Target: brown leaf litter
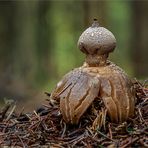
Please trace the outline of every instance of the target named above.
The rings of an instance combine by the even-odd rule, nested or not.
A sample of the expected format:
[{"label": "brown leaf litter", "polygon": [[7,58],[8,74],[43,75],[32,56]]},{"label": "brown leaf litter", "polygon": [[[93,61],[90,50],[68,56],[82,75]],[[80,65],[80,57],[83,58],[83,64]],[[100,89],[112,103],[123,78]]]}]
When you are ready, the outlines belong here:
[{"label": "brown leaf litter", "polygon": [[106,108],[102,102],[95,100],[94,102],[81,119],[78,125],[69,125],[64,122],[61,114],[59,108],[59,104],[54,104],[49,100],[47,100],[47,103],[42,105],[42,106],[31,113],[23,113],[22,110],[20,114],[15,112],[16,104],[11,103],[7,103],[5,107],[0,110],[0,147],[8,146],[9,147],[25,147],[23,148],[32,147],[48,147],[61,148],[85,147],[89,148],[98,147],[102,148],[105,147],[111,148],[118,147],[122,148],[131,147],[148,147],[148,88],[145,84],[135,81],[136,94],[137,98],[135,117],[121,124],[115,124],[111,122],[107,114]]}]

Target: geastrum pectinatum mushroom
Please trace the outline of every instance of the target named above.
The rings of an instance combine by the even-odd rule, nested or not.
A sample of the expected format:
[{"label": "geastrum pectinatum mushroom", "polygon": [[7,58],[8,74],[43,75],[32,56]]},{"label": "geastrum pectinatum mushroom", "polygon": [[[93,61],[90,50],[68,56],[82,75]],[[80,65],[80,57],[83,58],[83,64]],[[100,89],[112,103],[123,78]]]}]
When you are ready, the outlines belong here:
[{"label": "geastrum pectinatum mushroom", "polygon": [[127,118],[134,116],[135,98],[135,92],[131,81],[121,68],[111,62],[107,60],[109,53],[113,51],[116,46],[116,40],[114,36],[110,31],[103,27],[100,27],[96,19],[92,25],[92,26],[85,30],[81,35],[78,41],[78,46],[81,51],[86,54],[86,58],[84,64],[82,66],[71,71],[63,77],[63,78],[57,85],[55,89],[52,93],[51,97],[60,101],[60,110],[64,119],[66,123],[77,124],[82,116],[97,97],[97,99],[102,99],[102,100],[107,110],[107,112],[112,122],[119,123],[127,120]]}]

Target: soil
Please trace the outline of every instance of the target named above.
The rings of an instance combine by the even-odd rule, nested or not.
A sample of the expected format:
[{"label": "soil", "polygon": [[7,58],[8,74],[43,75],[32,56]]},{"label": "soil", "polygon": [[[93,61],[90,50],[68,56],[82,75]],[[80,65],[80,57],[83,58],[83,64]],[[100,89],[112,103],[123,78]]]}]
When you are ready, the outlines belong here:
[{"label": "soil", "polygon": [[[46,100],[45,104],[44,104],[33,112],[27,113],[23,113],[23,110],[18,113],[15,112],[16,104],[9,101],[0,111],[0,147],[6,147],[4,146],[13,147],[25,147],[23,148],[34,147],[36,148],[41,147],[62,147],[66,147],[70,148],[77,147],[85,147],[89,148],[98,147],[102,148],[106,147],[111,148],[118,147],[122,148],[131,147],[148,147],[148,88],[145,84],[135,81],[135,85],[137,101],[135,111],[135,116],[129,119],[125,122],[120,124],[116,124],[111,122],[108,116],[105,108],[103,102],[97,101],[101,99],[96,99],[92,105],[82,117],[78,125],[68,125],[64,122],[61,114],[59,108],[59,102],[53,104],[50,99]],[[49,96],[51,94],[45,93]]]}]

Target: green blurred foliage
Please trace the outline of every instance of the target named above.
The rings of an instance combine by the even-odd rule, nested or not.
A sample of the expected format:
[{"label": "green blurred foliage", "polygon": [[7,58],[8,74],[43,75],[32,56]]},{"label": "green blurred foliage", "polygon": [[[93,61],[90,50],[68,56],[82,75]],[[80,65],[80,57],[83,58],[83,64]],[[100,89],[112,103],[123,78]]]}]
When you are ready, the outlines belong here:
[{"label": "green blurred foliage", "polygon": [[108,10],[109,10],[113,13],[108,13],[108,19],[109,23],[107,24],[111,24],[110,29],[111,27],[112,31],[116,37],[117,41],[117,47],[115,53],[112,54],[112,58],[114,61],[118,61],[116,63],[120,65],[129,75],[134,75],[133,69],[131,64],[131,60],[132,60],[129,53],[130,49],[130,36],[132,32],[130,32],[132,26],[131,25],[131,9],[128,1],[123,2],[119,1],[113,1],[115,2],[110,2],[108,6]]},{"label": "green blurred foliage", "polygon": [[[85,1],[81,0],[57,1],[27,1],[0,1],[0,82],[1,80],[0,89],[0,98],[7,97],[19,99],[24,98],[30,98],[42,90],[51,91],[64,74],[74,68],[82,65],[85,57],[79,50],[77,47],[77,41],[80,35],[86,28],[90,26],[94,18],[98,18],[100,25],[109,29],[115,36],[117,40],[117,47],[114,52],[110,55],[110,59],[125,70],[130,76],[145,79],[148,73],[146,57],[148,53],[147,47],[148,39],[147,19],[148,15],[148,2],[136,2],[136,3],[129,1],[112,0],[108,1]],[[139,23],[138,19],[145,29],[141,30],[134,27]],[[136,31],[138,35],[143,33],[137,41]],[[138,15],[139,18],[134,17]]]}]

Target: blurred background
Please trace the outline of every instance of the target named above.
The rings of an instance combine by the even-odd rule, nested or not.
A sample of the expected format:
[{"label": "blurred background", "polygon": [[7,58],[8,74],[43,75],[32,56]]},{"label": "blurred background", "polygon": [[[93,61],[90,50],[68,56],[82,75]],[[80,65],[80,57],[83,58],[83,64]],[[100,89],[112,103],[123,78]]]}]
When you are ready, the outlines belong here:
[{"label": "blurred background", "polygon": [[73,0],[46,1],[36,0],[31,1],[27,0],[21,1],[8,1],[0,1],[0,104],[2,105],[6,99],[10,99],[17,100],[18,107],[20,108],[24,106],[26,110],[32,110],[40,104],[44,102],[45,98],[48,98],[44,94],[45,91],[50,92],[54,88],[56,84],[62,77],[66,73],[72,69],[81,66],[84,60],[84,56],[77,47],[77,41],[80,35],[86,28],[90,26],[94,18],[98,19],[101,26],[108,28],[115,36],[117,40],[117,49],[110,55],[110,59],[125,70],[131,77],[135,77],[141,80],[147,79],[148,73],[148,61],[147,63],[148,55],[148,1],[135,1],[106,0],[101,1]]}]

